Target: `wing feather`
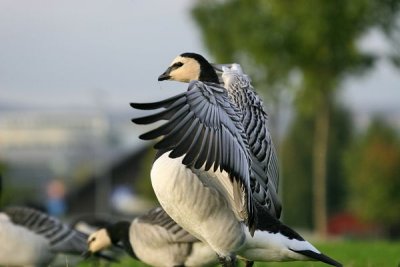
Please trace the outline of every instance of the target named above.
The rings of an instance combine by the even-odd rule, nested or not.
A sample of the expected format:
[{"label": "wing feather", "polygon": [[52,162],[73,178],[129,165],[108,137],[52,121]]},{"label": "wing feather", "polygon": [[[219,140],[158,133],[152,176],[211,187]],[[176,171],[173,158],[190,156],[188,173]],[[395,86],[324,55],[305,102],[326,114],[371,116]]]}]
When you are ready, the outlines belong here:
[{"label": "wing feather", "polygon": [[195,154],[194,152],[198,143],[201,139],[202,138],[201,134],[203,130],[202,126],[199,124],[199,120],[200,119],[196,118],[196,128],[197,128],[194,136],[193,137],[192,143],[188,150],[187,149],[186,154],[182,161],[182,163],[188,166],[192,166],[197,156],[196,152]]},{"label": "wing feather", "polygon": [[197,169],[200,169],[208,159],[208,149],[210,142],[210,131],[209,127],[204,127],[203,139],[200,149],[199,147],[198,158],[195,165],[193,166]]},{"label": "wing feather", "polygon": [[247,138],[252,161],[251,168],[252,168],[251,185],[254,198],[258,203],[267,207],[271,214],[279,218],[281,211],[281,204],[277,193],[279,181],[279,176],[277,156],[267,125],[267,115],[263,107],[262,101],[256,93],[251,85],[248,77],[240,71],[230,69],[223,72],[224,85],[233,101],[237,104],[242,114],[241,119],[242,124],[246,133]]},{"label": "wing feather", "polygon": [[[174,130],[175,124],[173,124],[177,122],[180,123],[185,123],[191,118],[184,115],[187,115],[182,112],[179,112],[174,115],[169,121],[169,122],[164,124],[157,128],[153,130],[141,135],[140,138],[144,140],[151,140],[166,134],[169,133]],[[186,107],[183,107],[182,110],[185,110]]]},{"label": "wing feather", "polygon": [[179,143],[174,150],[170,153],[170,157],[173,158],[175,158],[180,157],[186,153],[192,144],[193,143],[192,134],[195,129],[198,123],[192,122]]},{"label": "wing feather", "polygon": [[142,110],[152,110],[160,108],[164,108],[168,107],[173,103],[174,103],[184,95],[184,93],[171,97],[161,101],[149,103],[133,103],[135,102],[130,103],[131,107]]},{"label": "wing feather", "polygon": [[155,144],[155,149],[171,150],[169,156],[174,158],[184,155],[182,162],[186,166],[198,169],[203,168],[207,170],[213,166],[214,171],[219,169],[227,172],[232,181],[237,181],[239,192],[241,189],[240,203],[244,203],[245,217],[249,227],[253,227],[255,217],[250,186],[251,164],[247,137],[240,119],[240,112],[230,100],[226,90],[217,84],[205,83],[198,81],[192,81],[186,92],[168,100],[144,104],[132,104],[136,108],[147,109],[166,108],[151,115],[131,120],[140,124],[149,124],[161,120],[167,120],[167,122],[156,129],[139,136],[145,140],[162,136],[162,140]]},{"label": "wing feather", "polygon": [[216,149],[215,140],[215,130],[211,130],[209,133],[208,143],[207,152],[207,159],[205,167],[204,167],[207,172],[215,162],[216,152],[215,154]]}]

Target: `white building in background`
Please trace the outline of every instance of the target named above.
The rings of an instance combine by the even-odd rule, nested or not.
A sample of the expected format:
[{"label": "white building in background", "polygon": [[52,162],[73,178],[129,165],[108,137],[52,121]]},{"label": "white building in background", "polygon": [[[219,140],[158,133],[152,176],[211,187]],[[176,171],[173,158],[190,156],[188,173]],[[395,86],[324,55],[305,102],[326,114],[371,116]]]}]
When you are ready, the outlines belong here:
[{"label": "white building in background", "polygon": [[[44,110],[38,111],[26,110],[18,111],[1,112],[0,119],[0,160],[5,161],[10,164],[17,163],[24,163],[33,164],[46,162],[53,163],[57,173],[57,163],[60,164],[62,160],[67,166],[82,157],[93,158],[95,150],[99,149],[99,145],[106,143],[109,132],[109,123],[105,116],[102,116],[92,112],[62,111]],[[61,173],[63,167],[60,165]]]},{"label": "white building in background", "polygon": [[15,109],[15,110],[0,111],[0,161],[7,164],[7,172],[3,175],[8,182],[28,187],[30,186],[43,188],[43,184],[55,177],[68,179],[67,183],[80,182],[69,178],[74,177],[95,175],[102,172],[114,162],[141,145],[135,133],[135,129],[130,120],[130,114],[125,114],[108,116],[107,114],[95,111],[78,109],[79,110],[56,110],[52,109],[36,110]]}]

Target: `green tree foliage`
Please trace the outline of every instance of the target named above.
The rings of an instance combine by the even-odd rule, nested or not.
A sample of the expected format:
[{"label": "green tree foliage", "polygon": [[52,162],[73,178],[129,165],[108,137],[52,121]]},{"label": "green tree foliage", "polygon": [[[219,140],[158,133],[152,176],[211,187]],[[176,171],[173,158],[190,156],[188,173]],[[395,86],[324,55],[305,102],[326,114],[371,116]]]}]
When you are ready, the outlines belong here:
[{"label": "green tree foliage", "polygon": [[312,134],[312,118],[298,114],[291,125],[288,133],[281,145],[282,147],[280,156],[282,185],[281,192],[283,204],[283,216],[285,222],[292,226],[306,228],[312,228],[312,172],[311,168],[312,162],[312,140],[310,137]]},{"label": "green tree foliage", "polygon": [[358,215],[367,220],[387,226],[400,225],[400,138],[397,132],[381,120],[375,119],[371,124],[365,133],[360,134],[354,144],[348,152],[346,159],[346,168],[350,190],[349,198],[350,208]]},{"label": "green tree foliage", "polygon": [[[224,62],[240,59],[244,55],[248,57],[268,74],[266,78],[269,83],[275,85],[279,82],[286,83],[293,71],[300,71],[304,79],[302,84],[305,90],[311,84],[313,89],[304,92],[304,98],[314,97],[319,90],[331,90],[336,88],[337,83],[343,76],[369,66],[375,55],[362,52],[356,46],[357,39],[372,27],[380,26],[389,32],[400,3],[396,0],[381,1],[377,0],[333,1],[328,2],[324,1],[308,0],[289,1],[273,0],[268,1],[258,0],[234,0],[226,1],[210,0],[208,1],[198,1],[198,5],[193,10],[194,17],[200,26],[206,45],[217,61]],[[315,89],[315,81],[321,81],[322,85],[320,89]]]},{"label": "green tree foliage", "polygon": [[[252,77],[260,91],[268,87],[260,85],[267,85],[271,88],[296,87],[296,101],[297,111],[312,115],[312,164],[314,216],[315,226],[320,234],[324,236],[326,229],[326,182],[328,145],[331,121],[331,102],[344,77],[365,71],[371,67],[376,55],[362,51],[357,46],[358,39],[372,28],[379,28],[388,34],[392,33],[400,5],[400,0],[348,0],[328,1],[306,0],[289,1],[285,0],[208,0],[198,1],[192,12],[201,29],[207,47],[218,62],[238,61],[251,63],[256,68],[245,68]],[[301,78],[293,82],[294,73]]]},{"label": "green tree foliage", "polygon": [[[312,214],[312,146],[313,122],[313,118],[299,112],[291,125],[287,135],[282,144],[281,162],[282,168],[282,186],[283,206],[289,208],[283,209],[284,219],[289,225],[307,228],[313,227]],[[330,149],[328,154],[327,171],[327,188],[329,188],[327,198],[328,214],[332,215],[342,210],[346,207],[346,177],[342,162],[337,159],[342,159],[350,143],[353,129],[349,111],[338,105],[332,106],[332,118],[331,123],[336,127],[330,127],[331,131],[329,134],[329,145]]]},{"label": "green tree foliage", "polygon": [[4,173],[6,170],[6,164],[0,161],[0,207],[1,207],[4,201],[4,194],[5,196],[4,189],[4,183],[3,179],[4,179],[3,177]]}]

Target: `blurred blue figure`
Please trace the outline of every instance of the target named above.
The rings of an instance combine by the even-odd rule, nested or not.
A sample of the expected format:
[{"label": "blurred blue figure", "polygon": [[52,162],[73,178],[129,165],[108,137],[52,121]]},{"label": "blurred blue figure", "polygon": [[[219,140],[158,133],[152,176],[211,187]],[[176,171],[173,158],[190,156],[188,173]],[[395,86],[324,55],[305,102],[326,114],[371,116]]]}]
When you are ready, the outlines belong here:
[{"label": "blurred blue figure", "polygon": [[58,217],[63,216],[66,212],[65,194],[66,190],[65,185],[61,180],[52,180],[48,183],[47,188],[47,198],[46,205],[47,211],[50,215]]}]

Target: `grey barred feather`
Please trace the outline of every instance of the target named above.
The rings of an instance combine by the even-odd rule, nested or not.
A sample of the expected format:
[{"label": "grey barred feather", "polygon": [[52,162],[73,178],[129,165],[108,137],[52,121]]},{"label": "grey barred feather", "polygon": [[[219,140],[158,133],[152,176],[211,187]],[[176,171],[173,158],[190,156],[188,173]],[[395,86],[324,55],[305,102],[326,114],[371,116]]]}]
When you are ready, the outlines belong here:
[{"label": "grey barred feather", "polygon": [[80,254],[86,251],[86,243],[87,237],[86,235],[71,228],[57,219],[39,211],[24,207],[8,207],[3,212],[8,215],[13,223],[24,227],[37,234],[42,236],[48,240],[52,251],[56,253],[65,253]]},{"label": "grey barred feather", "polygon": [[241,111],[241,121],[247,136],[252,162],[251,166],[253,170],[251,180],[251,187],[253,196],[258,203],[268,208],[271,214],[279,218],[281,213],[281,204],[278,196],[279,176],[279,172],[277,156],[267,125],[268,118],[263,106],[262,101],[254,90],[247,75],[237,71],[229,69],[225,71],[222,76],[224,80],[225,86],[231,99]]},{"label": "grey barred feather", "polygon": [[167,230],[171,237],[174,242],[200,242],[199,240],[185,230],[172,219],[160,206],[151,210],[146,214],[141,216],[137,218],[138,223],[144,223],[152,225],[157,225]]}]

